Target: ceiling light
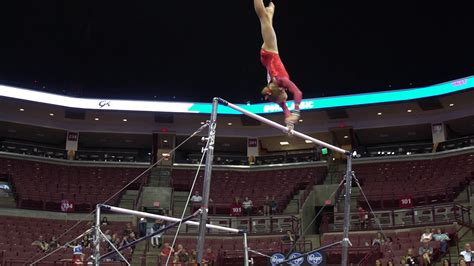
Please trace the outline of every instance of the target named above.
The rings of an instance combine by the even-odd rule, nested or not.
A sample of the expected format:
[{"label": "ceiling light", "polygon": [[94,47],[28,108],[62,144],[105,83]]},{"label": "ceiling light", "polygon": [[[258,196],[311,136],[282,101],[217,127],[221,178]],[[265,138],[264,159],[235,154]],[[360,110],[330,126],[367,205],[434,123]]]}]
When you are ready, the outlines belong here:
[{"label": "ceiling light", "polygon": [[303,119],[299,119],[299,122],[303,122]]},{"label": "ceiling light", "polygon": [[129,121],[125,118],[121,121],[125,122]]},{"label": "ceiling light", "polygon": [[97,118],[94,118],[95,121],[99,121],[99,118],[95,117]]},{"label": "ceiling light", "polygon": [[410,109],[408,109],[407,112],[410,113],[413,111]]},{"label": "ceiling light", "polygon": [[20,108],[19,111],[24,112],[22,111],[26,111],[22,108]]},{"label": "ceiling light", "polygon": [[150,151],[148,154],[149,155],[151,155]]},{"label": "ceiling light", "polygon": [[232,126],[232,123],[230,122],[229,121],[228,126]]},{"label": "ceiling light", "polygon": [[450,108],[451,107],[455,105],[452,103],[449,104]]},{"label": "ceiling light", "polygon": [[281,146],[285,145],[289,145],[289,142],[285,141],[283,141],[279,143],[281,144],[279,145],[283,145]]},{"label": "ceiling light", "polygon": [[377,115],[380,116],[383,114],[380,112],[378,112]]},{"label": "ceiling light", "polygon": [[345,134],[344,139],[348,139],[348,136],[346,135]]},{"label": "ceiling light", "polygon": [[54,113],[49,113],[49,116],[54,116]]},{"label": "ceiling light", "polygon": [[305,143],[314,143],[310,140],[305,140]]},{"label": "ceiling light", "polygon": [[164,143],[168,143],[168,140],[164,139],[166,140],[163,140]]}]

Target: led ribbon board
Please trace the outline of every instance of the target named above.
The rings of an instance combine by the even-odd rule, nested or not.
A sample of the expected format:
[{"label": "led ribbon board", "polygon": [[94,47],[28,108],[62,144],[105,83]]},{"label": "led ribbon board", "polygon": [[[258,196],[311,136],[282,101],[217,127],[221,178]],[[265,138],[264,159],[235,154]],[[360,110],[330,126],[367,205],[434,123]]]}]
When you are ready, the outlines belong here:
[{"label": "led ribbon board", "polygon": [[[0,96],[17,99],[73,108],[99,110],[139,111],[150,112],[196,113],[205,114],[210,114],[212,107],[210,103],[194,103],[151,101],[120,100],[104,99],[93,99],[79,98],[47,93],[7,86],[0,85]],[[371,104],[375,104],[404,101],[449,94],[474,88],[474,75],[466,78],[425,87],[390,91],[317,98],[308,99],[304,99],[299,107],[303,110],[311,110],[340,107],[346,107]],[[242,104],[237,106],[256,114],[266,114],[282,112],[282,110],[277,104],[269,103],[261,103],[248,105]],[[224,106],[219,107],[219,114],[240,114],[239,112]],[[289,109],[293,109],[294,105],[294,101],[288,101]]]}]

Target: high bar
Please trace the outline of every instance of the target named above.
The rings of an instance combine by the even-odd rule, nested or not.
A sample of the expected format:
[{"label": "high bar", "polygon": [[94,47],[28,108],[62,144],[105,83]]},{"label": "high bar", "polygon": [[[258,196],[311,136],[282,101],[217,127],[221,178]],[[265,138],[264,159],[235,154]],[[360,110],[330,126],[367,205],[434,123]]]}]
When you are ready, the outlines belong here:
[{"label": "high bar", "polygon": [[307,135],[294,130],[290,130],[286,127],[266,118],[263,117],[250,112],[221,98],[217,98],[218,102],[222,104],[240,112],[247,116],[251,117],[261,122],[270,126],[281,130],[295,136],[308,140],[312,141],[314,143],[327,148],[336,152],[341,153],[346,155],[350,155],[350,152],[330,144],[314,138]]},{"label": "high bar", "polygon": [[[150,218],[173,222],[179,222],[181,219],[165,216],[159,215],[143,212],[132,210],[122,208],[113,206],[105,205],[101,205],[101,207],[105,209],[113,212],[118,213],[133,215]],[[239,229],[231,228],[220,226],[210,224],[206,224],[206,228],[213,229],[230,232],[234,233],[238,233],[242,232]],[[187,221],[183,223],[185,224],[199,226],[199,222],[191,221]]]}]

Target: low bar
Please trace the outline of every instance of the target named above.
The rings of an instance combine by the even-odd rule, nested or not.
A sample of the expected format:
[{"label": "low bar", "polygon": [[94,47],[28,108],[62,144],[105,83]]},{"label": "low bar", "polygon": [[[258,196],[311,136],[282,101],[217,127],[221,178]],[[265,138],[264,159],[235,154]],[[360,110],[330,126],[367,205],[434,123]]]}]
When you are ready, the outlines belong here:
[{"label": "low bar", "polygon": [[[143,212],[132,210],[106,205],[102,205],[101,207],[107,210],[117,213],[127,214],[156,219],[158,219],[171,222],[179,222],[180,220],[181,219],[165,216],[159,215]],[[241,233],[240,229],[231,228],[220,226],[210,224],[206,224],[206,228],[213,229],[230,232],[235,233]],[[191,221],[187,221],[183,223],[186,224],[195,226],[199,226],[199,222]]]},{"label": "low bar", "polygon": [[341,153],[346,155],[350,155],[350,152],[340,148],[314,138],[307,135],[294,130],[289,130],[287,127],[268,119],[250,112],[221,98],[218,98],[219,103],[242,113],[272,127],[279,129],[290,134],[301,138],[312,141],[314,143],[327,148],[336,152]]}]

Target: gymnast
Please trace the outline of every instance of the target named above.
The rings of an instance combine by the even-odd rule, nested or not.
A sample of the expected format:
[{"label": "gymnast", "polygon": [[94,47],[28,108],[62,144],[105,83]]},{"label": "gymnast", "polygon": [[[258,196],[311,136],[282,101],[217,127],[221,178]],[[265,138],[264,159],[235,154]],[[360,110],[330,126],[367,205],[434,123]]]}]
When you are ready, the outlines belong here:
[{"label": "gymnast", "polygon": [[[276,34],[273,25],[273,17],[275,9],[275,6],[272,1],[266,8],[262,0],[254,0],[254,7],[257,15],[260,21],[263,44],[260,51],[260,57],[261,63],[267,68],[267,78],[268,84],[263,88],[261,92],[265,99],[277,103],[283,110],[286,124],[288,128],[293,129],[300,117],[300,105],[302,98],[302,93],[294,83],[289,79],[289,75],[282,62],[278,53],[277,40]],[[293,95],[294,101],[294,109],[291,113],[286,104],[287,96],[288,98],[287,91]]]}]

